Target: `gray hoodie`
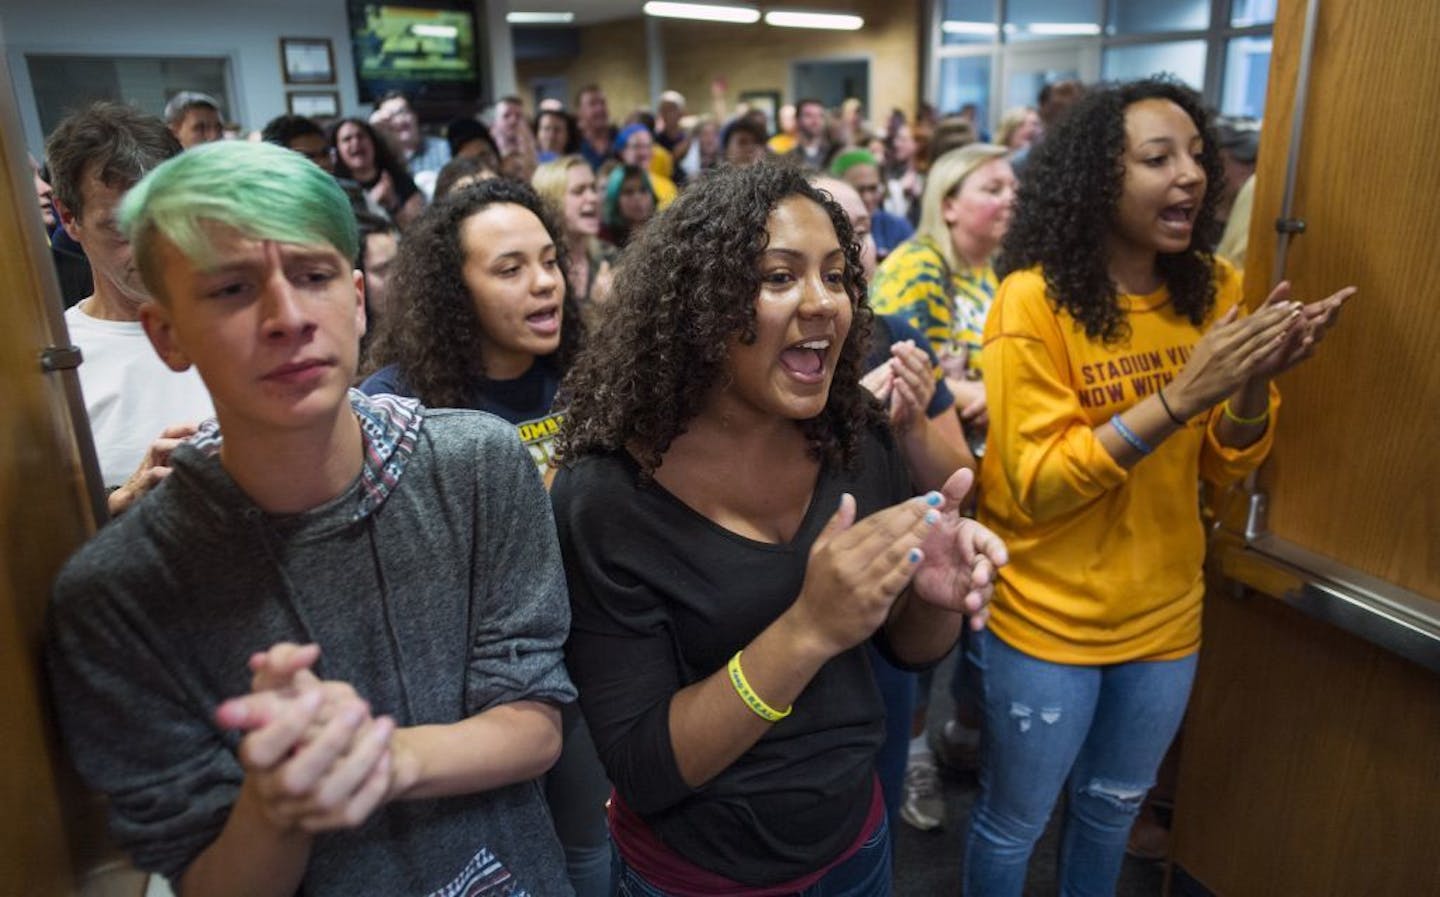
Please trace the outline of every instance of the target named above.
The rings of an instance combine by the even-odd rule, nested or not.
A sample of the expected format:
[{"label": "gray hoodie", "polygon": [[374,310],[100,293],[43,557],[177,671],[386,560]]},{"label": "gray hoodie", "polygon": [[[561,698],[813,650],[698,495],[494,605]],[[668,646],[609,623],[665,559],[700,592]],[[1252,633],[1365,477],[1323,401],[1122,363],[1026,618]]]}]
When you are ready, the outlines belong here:
[{"label": "gray hoodie", "polygon": [[[411,400],[352,394],[350,400],[362,424],[366,454],[363,475],[338,499],[289,517],[266,514],[243,493],[219,463],[219,430],[213,423],[172,455],[173,475],[73,556],[58,579],[47,625],[47,656],[62,735],[83,777],[109,797],[112,833],[140,867],[176,879],[222,829],[244,777],[236,756],[240,735],[217,729],[212,716],[220,701],[249,691],[248,656],[279,641],[316,642],[323,649],[316,671],[321,678],[348,681],[378,714],[392,715],[399,726],[452,723],[494,706],[523,699],[565,704],[576,696],[562,663],[569,608],[549,501],[513,426],[481,412],[424,410]],[[569,895],[561,851],[536,782],[526,782],[468,796],[389,803],[357,829],[317,837],[301,891],[306,895],[380,894]]]}]

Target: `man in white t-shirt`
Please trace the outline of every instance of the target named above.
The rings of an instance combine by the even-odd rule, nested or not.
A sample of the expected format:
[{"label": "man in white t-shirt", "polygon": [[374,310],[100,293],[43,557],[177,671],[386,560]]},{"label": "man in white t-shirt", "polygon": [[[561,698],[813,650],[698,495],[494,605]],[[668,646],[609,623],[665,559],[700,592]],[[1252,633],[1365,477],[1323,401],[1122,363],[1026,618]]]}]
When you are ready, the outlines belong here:
[{"label": "man in white t-shirt", "polygon": [[118,229],[115,218],[122,197],[144,174],[182,149],[164,122],[117,103],[97,103],[64,119],[47,141],[46,152],[51,166],[55,206],[66,232],[82,247],[93,271],[94,292],[64,313],[72,344],[81,348],[80,384],[112,516],[125,510],[167,474],[169,451],[214,412],[207,391],[194,369],[176,374],[156,354],[140,322],[140,306],[150,299],[132,262],[130,246]]}]

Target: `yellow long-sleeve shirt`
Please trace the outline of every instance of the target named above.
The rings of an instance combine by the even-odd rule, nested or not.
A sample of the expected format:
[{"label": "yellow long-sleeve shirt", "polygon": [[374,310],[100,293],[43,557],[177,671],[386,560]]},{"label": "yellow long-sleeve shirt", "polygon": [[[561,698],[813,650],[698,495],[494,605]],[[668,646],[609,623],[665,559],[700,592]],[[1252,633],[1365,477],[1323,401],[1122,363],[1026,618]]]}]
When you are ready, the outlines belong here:
[{"label": "yellow long-sleeve shirt", "polygon": [[1149,295],[1119,297],[1132,331],[1127,341],[1109,346],[1086,337],[1082,328],[1048,301],[1040,269],[1012,273],[1001,285],[985,324],[983,353],[990,421],[986,459],[982,466],[978,519],[1006,540],[1011,557],[997,584],[990,625],[996,635],[1015,648],[1050,662],[1092,665],[1183,657],[1199,648],[1205,536],[1199,514],[1199,481],[1230,484],[1258,466],[1270,449],[1279,394],[1271,387],[1271,425],[1259,441],[1243,449],[1224,448],[1215,437],[1221,409],[1197,417],[1128,471],[1118,465],[1095,436],[1094,429],[1168,383],[1183,366],[1208,324],[1240,300],[1240,277],[1229,263],[1216,259],[1217,300],[1209,319],[1199,328],[1174,310],[1165,287]]}]

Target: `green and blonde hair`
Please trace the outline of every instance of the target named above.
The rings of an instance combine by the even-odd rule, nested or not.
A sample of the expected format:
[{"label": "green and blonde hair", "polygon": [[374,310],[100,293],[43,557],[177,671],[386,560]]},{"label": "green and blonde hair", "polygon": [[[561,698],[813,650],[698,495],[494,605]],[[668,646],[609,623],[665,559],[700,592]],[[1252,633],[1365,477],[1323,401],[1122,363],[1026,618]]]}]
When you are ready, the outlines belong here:
[{"label": "green and blonde hair", "polygon": [[152,295],[162,296],[156,237],[164,237],[189,259],[202,266],[212,263],[216,254],[205,224],[220,224],[251,238],[306,245],[330,245],[352,263],[357,257],[359,245],[355,218],[349,201],[332,176],[296,152],[273,145],[243,141],[219,141],[190,149],[154,169],[127,194],[120,209],[120,227],[131,243],[138,270]]}]

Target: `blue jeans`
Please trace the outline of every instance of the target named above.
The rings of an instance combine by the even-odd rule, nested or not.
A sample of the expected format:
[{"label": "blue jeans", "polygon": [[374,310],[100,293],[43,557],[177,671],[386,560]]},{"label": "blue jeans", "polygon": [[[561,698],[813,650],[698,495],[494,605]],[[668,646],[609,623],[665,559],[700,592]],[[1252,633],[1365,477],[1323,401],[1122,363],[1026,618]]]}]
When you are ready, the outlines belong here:
[{"label": "blue jeans", "polygon": [[598,757],[597,750],[576,702],[562,706],[561,714],[563,742],[561,755],[544,780],[546,798],[558,836],[565,853],[568,876],[577,897],[612,897],[615,888],[605,804],[610,794],[610,785]]},{"label": "blue jeans", "polygon": [[954,717],[968,723],[972,719],[978,720],[981,714],[978,706],[981,690],[979,670],[974,667],[970,659],[973,654],[970,646],[980,636],[966,625],[962,627],[950,683],[950,694],[955,705]]},{"label": "blue jeans", "polygon": [[[949,687],[950,695],[955,705],[953,717],[968,726],[975,725],[972,721],[979,718],[979,672],[968,660],[971,654],[969,647],[976,634],[967,626],[962,627],[956,646],[952,649],[955,654]],[[916,685],[913,706],[925,715],[928,711],[928,703],[933,683],[934,667],[916,674]]]},{"label": "blue jeans", "polygon": [[1166,751],[1182,720],[1196,666],[1196,655],[1172,661],[1126,663],[1097,667],[1049,663],[1022,653],[986,631],[972,641],[972,661],[979,667],[984,714],[979,795],[973,808],[965,845],[963,876],[964,893],[976,897],[1019,897],[1023,891],[1029,857],[1046,824],[1063,785],[1068,799],[1060,855],[1060,897],[1113,897],[1129,831]]},{"label": "blue jeans", "polygon": [[911,722],[914,707],[917,674],[895,668],[868,642],[866,649],[875,679],[886,713],[885,739],[875,759],[876,772],[882,788],[888,821],[892,830],[897,825],[899,809],[903,798],[903,780],[908,756]]},{"label": "blue jeans", "polygon": [[[883,815],[880,824],[856,853],[825,875],[819,882],[797,893],[795,897],[888,897],[891,893],[891,851],[889,827]],[[618,897],[670,897],[667,893],[649,884],[627,865],[616,850],[614,861],[619,877]]]}]

